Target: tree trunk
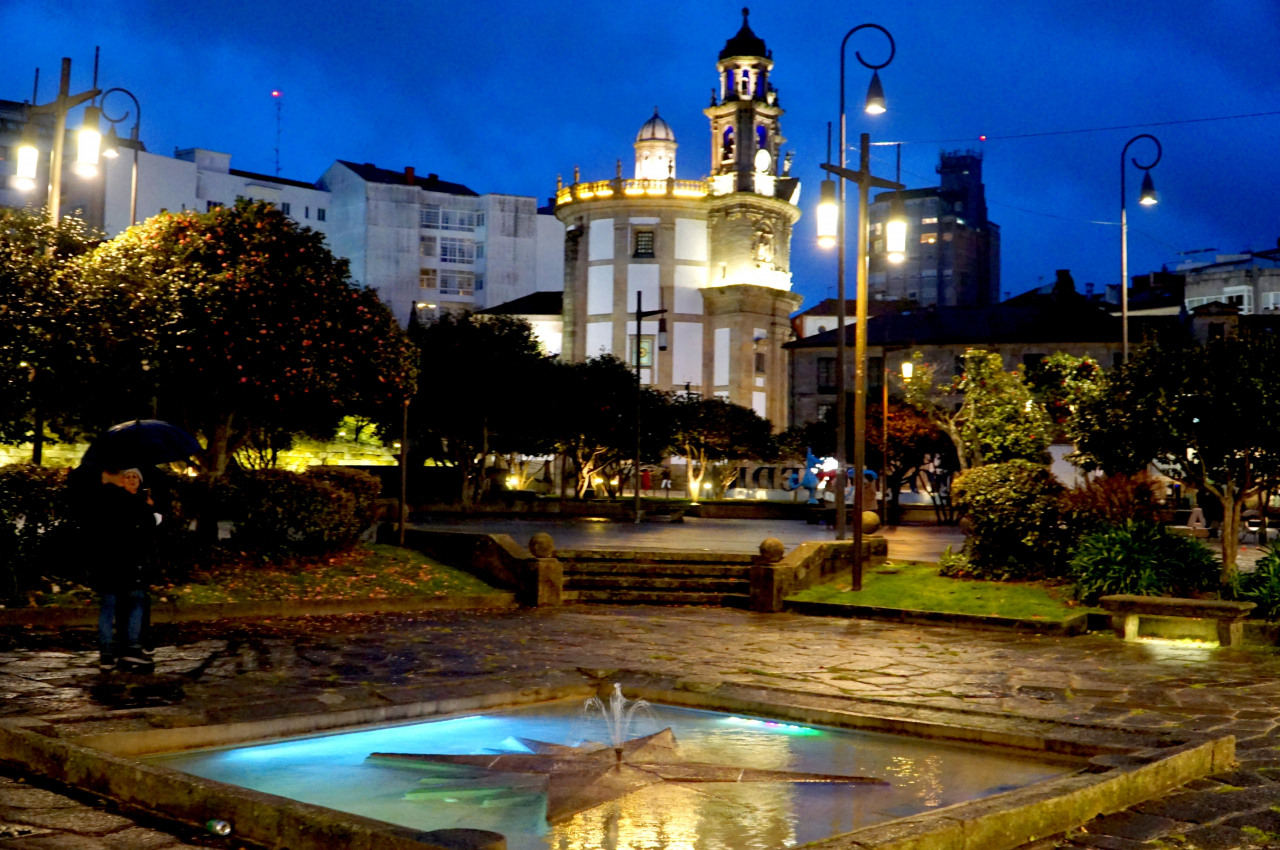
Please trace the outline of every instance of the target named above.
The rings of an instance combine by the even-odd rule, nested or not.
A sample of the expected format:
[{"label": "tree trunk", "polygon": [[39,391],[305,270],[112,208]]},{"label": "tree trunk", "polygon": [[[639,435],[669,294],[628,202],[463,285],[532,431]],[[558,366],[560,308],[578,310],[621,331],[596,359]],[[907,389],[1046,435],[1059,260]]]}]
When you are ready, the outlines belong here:
[{"label": "tree trunk", "polygon": [[686,460],[687,478],[686,485],[688,496],[693,504],[697,504],[703,479],[706,473],[706,461],[705,454],[694,450],[686,446],[685,456]]},{"label": "tree trunk", "polygon": [[220,477],[224,475],[230,460],[232,427],[235,414],[231,413],[216,422],[213,427],[207,435],[208,445],[205,452],[209,469],[213,477]]},{"label": "tree trunk", "polygon": [[1221,535],[1221,553],[1222,563],[1220,579],[1224,587],[1233,584],[1237,574],[1236,566],[1243,506],[1243,498],[1238,497],[1242,494],[1232,484],[1228,483],[1222,487],[1220,499],[1223,507],[1223,517]]}]

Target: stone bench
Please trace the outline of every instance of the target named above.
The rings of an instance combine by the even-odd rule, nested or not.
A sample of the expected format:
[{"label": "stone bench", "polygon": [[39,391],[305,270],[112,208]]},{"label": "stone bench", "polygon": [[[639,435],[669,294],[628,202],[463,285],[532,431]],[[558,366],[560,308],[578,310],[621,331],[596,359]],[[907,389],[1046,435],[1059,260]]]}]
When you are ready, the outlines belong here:
[{"label": "stone bench", "polygon": [[1178,618],[1211,619],[1216,621],[1219,644],[1223,647],[1237,648],[1241,645],[1243,636],[1243,622],[1257,605],[1252,602],[1226,601],[1128,595],[1110,595],[1099,598],[1099,605],[1110,614],[1112,627],[1117,636],[1125,640],[1137,639],[1139,620],[1142,616]]}]

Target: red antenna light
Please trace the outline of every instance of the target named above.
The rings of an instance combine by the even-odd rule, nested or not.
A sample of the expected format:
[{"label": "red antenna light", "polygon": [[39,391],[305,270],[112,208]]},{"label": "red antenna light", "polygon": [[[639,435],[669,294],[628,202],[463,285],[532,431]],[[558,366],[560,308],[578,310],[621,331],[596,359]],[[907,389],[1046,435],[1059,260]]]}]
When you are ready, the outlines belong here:
[{"label": "red antenna light", "polygon": [[272,97],[281,97],[281,93],[282,94],[280,90],[274,90],[270,93]]},{"label": "red antenna light", "polygon": [[979,141],[986,141],[987,137],[986,135],[980,135],[979,137]]}]

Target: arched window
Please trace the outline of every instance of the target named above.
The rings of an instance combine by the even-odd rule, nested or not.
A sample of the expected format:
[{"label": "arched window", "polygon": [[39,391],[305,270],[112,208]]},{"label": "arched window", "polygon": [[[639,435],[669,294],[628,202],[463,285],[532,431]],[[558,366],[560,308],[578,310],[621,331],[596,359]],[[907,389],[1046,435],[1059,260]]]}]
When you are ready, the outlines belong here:
[{"label": "arched window", "polygon": [[763,125],[757,125],[756,129],[757,141],[757,150],[768,150],[768,129]]},{"label": "arched window", "polygon": [[726,127],[723,134],[722,157],[722,161],[732,161],[735,156],[735,145],[734,132],[732,127]]}]

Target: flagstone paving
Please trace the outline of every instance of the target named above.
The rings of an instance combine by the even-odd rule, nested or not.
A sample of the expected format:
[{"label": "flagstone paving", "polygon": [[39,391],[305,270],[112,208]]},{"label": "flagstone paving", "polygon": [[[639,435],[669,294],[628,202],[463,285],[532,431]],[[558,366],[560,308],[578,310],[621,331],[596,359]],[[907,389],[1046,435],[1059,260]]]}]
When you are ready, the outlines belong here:
[{"label": "flagstone paving", "polygon": [[[158,627],[157,674],[151,678],[98,674],[91,631],[19,629],[0,633],[0,715],[39,717],[67,734],[182,725],[428,699],[433,690],[462,678],[570,669],[640,670],[691,680],[701,686],[730,682],[853,698],[1144,728],[1180,728],[1236,734],[1239,770],[1189,786],[1174,795],[1092,823],[1081,833],[1061,839],[1060,846],[1108,848],[1169,847],[1280,847],[1280,655],[1271,649],[1232,651],[1169,643],[1123,643],[1106,634],[1059,638],[1001,632],[691,608],[570,607],[562,609],[339,617]],[[0,848],[56,845],[15,843],[0,833]],[[55,817],[41,829],[58,830]]]}]

